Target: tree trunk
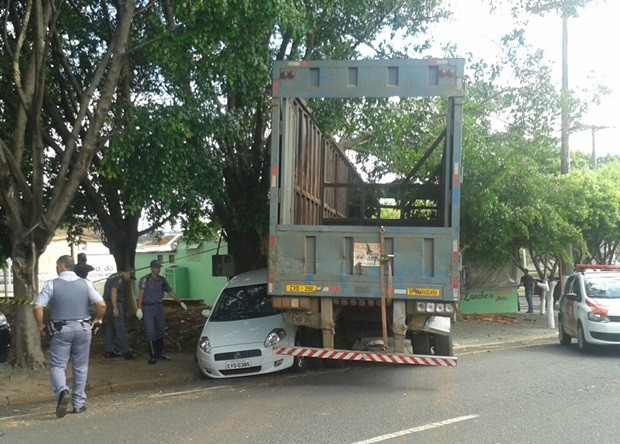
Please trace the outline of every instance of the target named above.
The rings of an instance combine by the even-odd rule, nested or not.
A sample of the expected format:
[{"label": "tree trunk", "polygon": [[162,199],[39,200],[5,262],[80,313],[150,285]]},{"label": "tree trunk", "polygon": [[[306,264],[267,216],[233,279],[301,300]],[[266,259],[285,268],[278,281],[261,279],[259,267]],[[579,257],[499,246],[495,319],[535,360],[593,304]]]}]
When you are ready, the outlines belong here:
[{"label": "tree trunk", "polygon": [[[118,271],[134,270],[135,266],[135,259],[138,237],[138,217],[122,220],[121,229],[105,229],[116,225],[120,221],[114,221],[110,220],[106,223],[102,223],[106,240],[105,244],[114,258],[116,265]],[[124,295],[123,310],[126,315],[135,314],[136,310],[136,298],[134,282],[127,282],[124,287]],[[101,218],[102,215],[97,215]]]},{"label": "tree trunk", "polygon": [[235,264],[235,274],[266,267],[267,261],[266,238],[262,238],[256,231],[246,232],[230,232],[226,229],[227,237],[228,253],[233,255]]},{"label": "tree trunk", "polygon": [[15,312],[16,316],[14,328],[15,346],[15,357],[14,366],[35,369],[43,368],[46,364],[46,359],[41,347],[41,340],[32,311],[34,300],[38,292],[37,285],[37,277],[38,269],[36,260],[19,253],[23,251],[32,251],[28,249],[22,249],[14,248],[12,256],[13,261],[14,297],[16,302],[23,302],[17,306]]}]

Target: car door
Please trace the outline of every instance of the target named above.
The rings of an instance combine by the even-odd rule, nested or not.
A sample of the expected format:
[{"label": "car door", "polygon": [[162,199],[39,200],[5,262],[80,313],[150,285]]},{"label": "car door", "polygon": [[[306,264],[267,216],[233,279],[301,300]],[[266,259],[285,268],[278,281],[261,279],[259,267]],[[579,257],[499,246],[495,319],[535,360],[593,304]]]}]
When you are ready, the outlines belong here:
[{"label": "car door", "polygon": [[575,315],[575,309],[576,301],[567,297],[567,295],[572,293],[577,295],[578,299],[581,292],[579,276],[570,276],[566,283],[566,290],[561,299],[561,303],[560,312],[562,324],[567,333],[573,336],[576,336],[577,326],[577,321]]}]

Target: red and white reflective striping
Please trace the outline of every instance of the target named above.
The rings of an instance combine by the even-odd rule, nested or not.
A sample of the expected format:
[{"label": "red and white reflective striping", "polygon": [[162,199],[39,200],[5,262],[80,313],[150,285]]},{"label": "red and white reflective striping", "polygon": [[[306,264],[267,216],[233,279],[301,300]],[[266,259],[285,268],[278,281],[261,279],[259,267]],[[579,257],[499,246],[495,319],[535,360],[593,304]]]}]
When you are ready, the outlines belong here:
[{"label": "red and white reflective striping", "polygon": [[458,358],[449,356],[414,355],[379,353],[360,351],[332,350],[316,348],[302,347],[291,347],[289,348],[275,348],[274,353],[281,355],[287,355],[299,357],[305,357],[326,359],[345,360],[369,362],[432,366],[449,367],[456,367]]}]

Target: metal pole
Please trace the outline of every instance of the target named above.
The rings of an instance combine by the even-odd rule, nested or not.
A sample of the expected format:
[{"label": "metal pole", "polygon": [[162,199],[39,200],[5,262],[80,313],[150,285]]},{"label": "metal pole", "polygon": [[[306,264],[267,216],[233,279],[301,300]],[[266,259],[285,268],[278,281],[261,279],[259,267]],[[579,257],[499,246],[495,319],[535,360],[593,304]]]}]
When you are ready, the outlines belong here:
[{"label": "metal pole", "polygon": [[591,127],[592,147],[592,165],[593,169],[596,169],[597,165],[596,151],[595,144],[595,135],[596,129],[595,127]]}]

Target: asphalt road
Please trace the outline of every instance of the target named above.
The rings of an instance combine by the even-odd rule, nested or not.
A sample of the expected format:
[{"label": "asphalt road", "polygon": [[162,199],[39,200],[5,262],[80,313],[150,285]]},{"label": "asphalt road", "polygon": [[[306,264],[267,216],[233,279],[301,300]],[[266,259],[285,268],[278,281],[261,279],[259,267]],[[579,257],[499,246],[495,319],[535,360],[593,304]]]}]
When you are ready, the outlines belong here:
[{"label": "asphalt road", "polygon": [[616,404],[620,396],[620,350],[603,350],[589,356],[579,355],[575,343],[567,348],[554,343],[462,355],[456,368],[378,366],[357,364],[343,369],[313,371],[300,375],[285,374],[188,384],[159,393],[139,393],[102,396],[90,400],[87,413],[56,419],[50,404],[20,408],[0,420],[0,443],[66,442],[139,443],[355,443],[359,442],[418,443],[558,443],[615,442],[620,433],[620,412]]}]

